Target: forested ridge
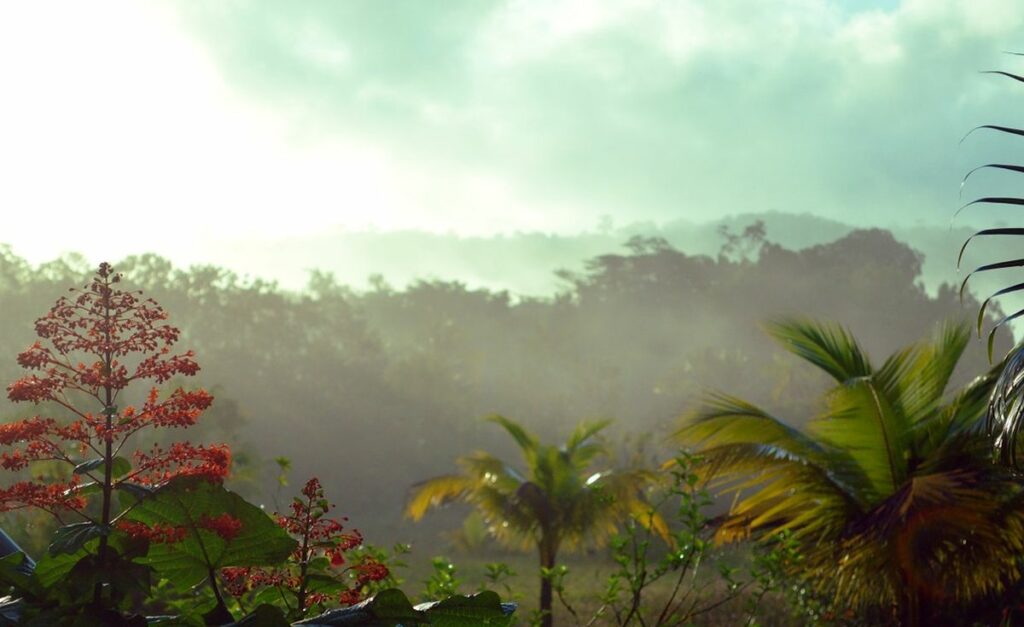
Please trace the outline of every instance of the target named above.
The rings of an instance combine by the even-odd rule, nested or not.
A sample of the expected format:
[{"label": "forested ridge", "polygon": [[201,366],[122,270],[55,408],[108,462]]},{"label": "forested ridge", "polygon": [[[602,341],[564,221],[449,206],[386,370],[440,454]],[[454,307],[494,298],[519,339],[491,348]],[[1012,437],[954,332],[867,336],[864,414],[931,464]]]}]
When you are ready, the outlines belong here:
[{"label": "forested ridge", "polygon": [[[378,542],[410,537],[399,515],[410,484],[450,469],[452,459],[474,448],[509,454],[509,443],[478,419],[493,412],[513,417],[548,439],[559,436],[581,418],[615,418],[613,432],[631,442],[619,447],[629,456],[645,434],[655,448],[668,431],[705,391],[719,388],[774,409],[777,415],[799,420],[809,415],[826,382],[785,355],[760,331],[763,321],[793,315],[837,321],[863,339],[869,352],[881,356],[922,336],[938,321],[952,317],[970,319],[978,304],[970,295],[962,306],[950,285],[929,296],[920,279],[922,256],[883,230],[859,230],[826,244],[791,251],[766,240],[756,224],[740,232],[724,232],[718,256],[690,255],[659,238],[634,237],[620,250],[585,260],[579,269],[557,270],[563,288],[551,298],[524,298],[444,280],[421,280],[398,290],[378,276],[367,290],[355,290],[313,270],[305,291],[293,292],[213,266],[178,268],[157,255],[134,256],[114,263],[127,281],[163,303],[203,365],[195,384],[209,387],[217,397],[214,408],[198,429],[207,440],[230,440],[248,461],[249,490],[272,498],[275,455],[290,457],[297,477],[317,474],[358,521],[372,521]],[[69,285],[85,283],[93,264],[73,255],[34,267],[7,249],[0,249],[0,354],[15,355],[33,340],[32,321]],[[975,374],[987,368],[983,343],[969,347],[960,368]],[[13,357],[0,363],[0,379],[12,381],[20,374]],[[4,417],[26,413],[4,400]],[[1007,334],[996,347],[999,355],[1010,345]]]}]

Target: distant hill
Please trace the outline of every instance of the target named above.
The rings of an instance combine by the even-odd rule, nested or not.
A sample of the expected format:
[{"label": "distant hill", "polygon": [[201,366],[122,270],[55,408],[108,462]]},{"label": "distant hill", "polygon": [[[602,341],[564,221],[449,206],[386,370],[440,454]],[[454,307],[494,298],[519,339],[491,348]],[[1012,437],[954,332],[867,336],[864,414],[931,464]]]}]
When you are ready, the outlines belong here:
[{"label": "distant hill", "polygon": [[[371,275],[379,275],[397,288],[423,277],[464,281],[468,286],[510,291],[514,295],[550,295],[564,286],[553,272],[558,269],[578,270],[583,260],[622,249],[625,242],[634,235],[660,236],[687,254],[716,255],[724,242],[718,230],[724,226],[736,233],[759,219],[765,223],[767,239],[793,251],[836,240],[855,229],[851,225],[811,215],[767,212],[732,215],[710,223],[696,223],[680,220],[661,224],[637,223],[566,235],[535,232],[473,237],[412,231],[374,232],[327,231],[317,236],[242,243],[226,241],[221,249],[209,257],[209,261],[254,276],[277,280],[282,286],[295,289],[304,286],[311,268],[333,273],[341,283],[365,288]],[[928,291],[933,293],[941,283],[959,282],[955,269],[955,257],[960,245],[974,230],[964,227],[923,226],[890,228],[896,238],[924,255],[922,278]],[[1007,240],[979,245],[966,260],[976,266],[984,252],[985,258],[1011,255],[1018,242]]]}]

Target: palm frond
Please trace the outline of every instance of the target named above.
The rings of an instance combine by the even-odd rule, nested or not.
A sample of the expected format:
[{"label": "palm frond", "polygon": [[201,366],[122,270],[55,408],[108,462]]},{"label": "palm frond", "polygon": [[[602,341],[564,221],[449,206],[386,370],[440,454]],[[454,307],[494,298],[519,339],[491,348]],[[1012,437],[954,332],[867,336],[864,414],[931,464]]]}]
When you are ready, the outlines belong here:
[{"label": "palm frond", "polygon": [[808,320],[785,319],[767,324],[768,333],[790,352],[808,361],[823,370],[840,383],[851,379],[870,375],[872,371],[870,361],[851,334],[840,326]]},{"label": "palm frond", "polygon": [[579,423],[565,443],[565,449],[571,453],[580,446],[587,442],[600,432],[612,424],[613,420],[609,419],[605,419],[593,422],[583,422]]},{"label": "palm frond", "polygon": [[569,457],[572,464],[577,468],[581,470],[585,468],[597,457],[606,453],[607,449],[603,443],[595,440],[595,436],[614,422],[609,419],[592,422],[580,422],[567,440],[563,448],[565,452]]},{"label": "palm frond", "polygon": [[989,369],[986,373],[975,378],[960,390],[944,405],[935,412],[934,419],[917,422],[914,426],[914,438],[921,455],[929,455],[950,440],[962,435],[976,439],[984,435],[986,418],[993,387],[1003,368],[1000,364]]},{"label": "palm frond", "polygon": [[939,326],[934,336],[930,341],[917,344],[893,355],[872,377],[883,389],[898,413],[905,415],[911,424],[935,417],[935,410],[940,406],[946,389],[958,363],[970,340],[970,332],[967,326],[961,322],[947,321]]},{"label": "palm frond", "polygon": [[587,542],[593,546],[603,546],[617,532],[624,519],[631,517],[667,542],[671,540],[668,524],[644,497],[644,488],[659,481],[655,472],[641,469],[597,472],[587,479],[583,488],[577,493],[571,506],[565,508],[563,525],[565,542],[571,547]]},{"label": "palm frond", "polygon": [[[843,566],[850,579],[862,581],[887,570],[900,573],[901,583],[889,582],[888,596],[897,596],[900,585],[927,590],[934,597],[964,600],[999,591],[1007,581],[1019,576],[1016,556],[1020,549],[1021,540],[1000,515],[1008,484],[990,476],[984,468],[952,468],[942,471],[915,476],[850,528],[843,544],[847,557]],[[845,593],[856,596],[864,594],[851,586]]]},{"label": "palm frond", "polygon": [[1019,432],[1024,421],[1024,343],[1016,347],[1005,360],[1002,370],[994,385],[990,398],[986,421],[986,431],[994,437],[994,446],[1000,462],[1018,468],[1017,452]]},{"label": "palm frond", "polygon": [[[1016,436],[1015,420],[1011,415],[1020,411],[1008,405],[1006,393],[1013,387],[1012,381],[1004,381],[996,386],[1001,398],[993,398],[992,409],[1003,413],[990,420],[1000,423],[1000,428],[1006,429],[1000,434],[1001,442],[997,447],[1004,460],[1012,461],[1012,447],[1017,445],[1008,442],[1006,438],[1011,431]],[[978,273],[1024,267],[1024,259],[1013,259],[983,265],[976,268],[965,277],[960,287],[961,300],[970,277]],[[977,321],[978,333],[980,337],[987,308],[994,299],[1024,290],[1024,281],[997,290],[984,299],[979,309]],[[1008,196],[985,196],[965,204],[954,214],[954,218],[966,208],[975,205],[997,205],[1024,206],[1024,198]],[[962,244],[957,264],[959,271],[965,248],[975,237],[1001,235],[1019,236],[1024,235],[1024,229],[1013,227],[982,229],[971,236]],[[992,361],[995,337],[998,330],[1010,322],[1024,315],[1023,308],[1000,319],[988,333],[987,344],[988,359]],[[1024,129],[1008,126],[986,124],[972,129],[963,139],[980,129],[991,130],[1003,134],[1024,138]],[[990,163],[973,169],[963,178],[964,183],[975,171],[988,168],[1018,173],[1024,172],[1024,166],[1018,164]],[[1024,77],[1015,73],[999,70],[989,70],[981,73],[996,75],[1019,82],[1024,81]]]},{"label": "palm frond", "polygon": [[[728,487],[727,491],[742,493],[749,490],[753,492],[737,501],[716,531],[716,541],[728,541],[754,536],[764,532],[770,535],[787,530],[792,531],[796,538],[817,538],[818,542],[839,538],[848,520],[861,511],[861,507],[851,495],[825,472],[815,466],[776,458],[771,466],[760,465],[760,473],[752,476],[748,474]],[[742,455],[736,450],[728,451],[718,450],[716,457],[732,456],[739,462],[731,465],[735,478],[742,477],[741,472],[754,468],[745,464],[757,458],[749,454]]]},{"label": "palm frond", "polygon": [[702,404],[672,437],[682,445],[703,448],[727,444],[750,443],[768,445],[789,451],[794,455],[809,459],[822,457],[826,452],[819,442],[760,408],[741,399],[720,393],[715,393],[708,396]]},{"label": "palm frond", "polygon": [[458,460],[459,465],[463,468],[467,476],[475,478],[478,482],[491,485],[497,489],[513,492],[519,484],[527,480],[520,472],[503,461],[485,452],[479,451],[463,457]]},{"label": "palm frond", "polygon": [[836,388],[829,396],[829,411],[813,419],[808,428],[819,439],[833,448],[845,451],[863,472],[877,498],[892,493],[908,476],[908,461],[914,456],[914,442],[911,436],[911,424],[907,416],[900,412],[873,379],[865,377]]},{"label": "palm frond", "polygon": [[474,479],[460,475],[443,475],[415,484],[412,489],[412,494],[406,503],[405,515],[415,521],[419,521],[429,509],[441,506],[454,500],[465,500],[473,488],[474,484]]},{"label": "palm frond", "polygon": [[536,437],[516,422],[503,416],[496,414],[486,416],[486,420],[497,424],[504,428],[515,441],[522,451],[525,458],[529,461],[532,457],[539,446],[539,442]]}]

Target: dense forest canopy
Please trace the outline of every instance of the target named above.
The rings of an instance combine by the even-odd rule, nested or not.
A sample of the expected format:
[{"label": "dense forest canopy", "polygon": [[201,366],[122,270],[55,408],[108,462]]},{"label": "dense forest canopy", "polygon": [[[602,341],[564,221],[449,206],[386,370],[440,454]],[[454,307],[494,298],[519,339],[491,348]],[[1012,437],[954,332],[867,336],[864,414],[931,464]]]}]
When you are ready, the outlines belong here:
[{"label": "dense forest canopy", "polygon": [[[558,270],[562,289],[551,298],[523,298],[445,280],[421,280],[399,290],[377,276],[368,290],[353,290],[326,273],[312,272],[305,290],[294,293],[262,280],[244,280],[220,266],[177,267],[155,255],[133,256],[116,263],[127,283],[160,301],[183,331],[182,345],[195,348],[203,367],[196,383],[212,389],[217,397],[212,415],[200,426],[205,438],[240,442],[252,490],[272,495],[273,456],[291,457],[297,478],[317,473],[348,510],[373,523],[381,541],[409,537],[409,529],[397,532],[404,495],[415,480],[450,470],[451,459],[477,447],[509,454],[509,444],[477,418],[495,412],[514,417],[546,438],[560,437],[581,418],[615,417],[617,433],[658,446],[671,425],[708,389],[722,389],[764,405],[795,422],[807,417],[826,382],[775,347],[759,327],[767,319],[796,315],[836,321],[849,327],[872,354],[881,356],[926,334],[934,323],[950,317],[969,318],[978,304],[972,299],[962,306],[953,287],[944,286],[931,296],[921,282],[922,256],[883,230],[858,230],[830,242],[792,251],[767,240],[759,224],[723,232],[718,256],[690,255],[658,237],[634,236],[621,251],[590,258],[578,271]],[[32,323],[70,285],[84,283],[93,265],[74,254],[35,267],[7,249],[0,249],[0,356],[0,377],[9,382],[19,374],[13,356],[33,340]],[[982,343],[969,348],[961,368],[967,373],[983,372],[987,363]],[[5,400],[4,416],[16,412]],[[1007,335],[996,350],[1009,347]]]}]

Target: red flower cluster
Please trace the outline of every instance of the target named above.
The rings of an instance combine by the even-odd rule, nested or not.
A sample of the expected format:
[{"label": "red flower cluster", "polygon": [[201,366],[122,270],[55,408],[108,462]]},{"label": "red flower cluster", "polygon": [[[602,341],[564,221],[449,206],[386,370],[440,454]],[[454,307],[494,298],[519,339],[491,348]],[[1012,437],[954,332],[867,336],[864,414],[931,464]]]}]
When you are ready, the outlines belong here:
[{"label": "red flower cluster", "polygon": [[81,480],[76,476],[66,483],[52,483],[48,485],[36,482],[28,481],[17,482],[5,488],[0,488],[0,504],[8,504],[7,510],[29,507],[34,507],[56,515],[63,511],[70,510],[79,511],[86,507],[86,500],[76,492]]},{"label": "red flower cluster", "polygon": [[[295,595],[300,615],[310,607],[326,603],[333,596],[339,605],[351,605],[362,601],[364,590],[369,583],[385,579],[389,574],[387,567],[373,558],[363,557],[350,564],[345,554],[363,544],[363,536],[356,530],[346,531],[342,523],[347,517],[340,520],[324,517],[332,506],[326,499],[318,478],[311,478],[302,489],[302,498],[296,497],[292,503],[290,515],[278,515],[277,520],[279,525],[300,541],[286,566],[272,569],[252,568],[226,568],[221,571],[227,592],[238,598],[253,590],[266,587],[279,587]],[[321,592],[308,592],[309,577],[314,574],[319,576],[328,575],[343,585],[340,591],[331,595]],[[316,567],[318,558],[327,558],[328,567]]]},{"label": "red flower cluster", "polygon": [[230,468],[231,454],[229,447],[225,445],[193,445],[187,442],[176,442],[167,449],[155,445],[148,454],[139,450],[133,453],[134,470],[126,477],[145,485],[159,485],[175,477],[188,476],[201,476],[208,480],[218,482],[226,478]]},{"label": "red flower cluster", "polygon": [[213,517],[202,517],[197,526],[214,533],[227,541],[234,539],[241,531],[243,524],[240,520],[226,513]]},{"label": "red flower cluster", "polygon": [[[189,532],[189,527],[157,523],[150,525],[141,522],[126,520],[122,520],[117,523],[116,528],[134,538],[140,538],[145,539],[152,543],[176,543],[185,540]],[[214,517],[202,516],[195,526],[200,529],[204,529],[216,534],[227,541],[234,539],[241,531],[243,523],[238,519],[226,513]]]},{"label": "red flower cluster", "polygon": [[139,522],[122,520],[117,523],[117,528],[121,531],[136,539],[145,539],[154,544],[169,543],[174,543],[182,541],[186,538],[189,530],[185,527],[157,523],[153,525],[149,525]]},{"label": "red flower cluster", "polygon": [[[119,483],[132,482],[154,485],[182,475],[201,475],[217,481],[227,476],[231,452],[223,445],[203,447],[185,443],[134,454],[134,470],[119,478],[107,472],[129,437],[147,427],[187,427],[193,425],[214,399],[205,391],[178,388],[163,396],[157,386],[176,376],[192,376],[200,369],[191,351],[173,355],[171,351],[181,332],[166,322],[168,315],[154,300],[118,288],[121,277],[105,262],[89,284],[61,299],[34,324],[38,340],[16,357],[19,365],[32,372],[7,386],[9,400],[63,408],[71,420],[62,423],[51,417],[39,416],[0,425],[0,446],[11,447],[0,454],[0,467],[17,472],[38,461],[58,461],[77,466],[90,457],[100,457],[101,463],[79,473],[101,487],[104,500]],[[72,509],[87,518],[85,498],[77,495],[80,485],[77,474],[71,481],[23,482],[0,491],[0,511],[35,506],[53,513]],[[149,381],[151,386],[145,401],[138,407],[117,408],[118,397],[129,385]]]}]

